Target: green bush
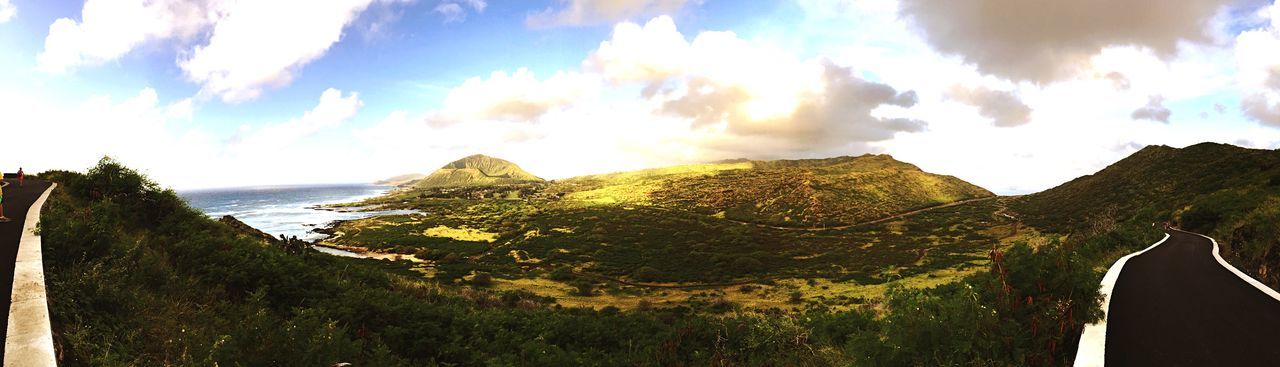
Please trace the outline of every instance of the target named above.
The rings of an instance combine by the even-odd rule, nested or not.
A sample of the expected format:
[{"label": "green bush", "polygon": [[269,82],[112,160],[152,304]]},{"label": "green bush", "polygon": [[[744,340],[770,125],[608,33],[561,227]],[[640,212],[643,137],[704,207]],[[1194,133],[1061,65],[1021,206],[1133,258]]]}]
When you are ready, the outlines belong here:
[{"label": "green bush", "polygon": [[551,280],[563,282],[573,280],[574,276],[572,269],[565,267],[558,267],[550,272],[547,277]]},{"label": "green bush", "polygon": [[764,268],[764,264],[759,260],[753,257],[743,256],[733,261],[732,266],[738,273],[749,274],[759,272]]},{"label": "green bush", "polygon": [[494,283],[492,275],[485,273],[480,273],[475,275],[472,279],[470,283],[475,286],[482,287],[491,287]]},{"label": "green bush", "polygon": [[1200,232],[1207,232],[1217,226],[1218,222],[1222,220],[1222,214],[1213,209],[1203,206],[1194,206],[1193,208],[1183,213],[1180,218],[1180,223],[1183,228],[1191,231]]},{"label": "green bush", "polygon": [[658,270],[648,266],[641,266],[632,273],[632,278],[638,281],[647,282],[656,281],[661,279],[663,274]]}]

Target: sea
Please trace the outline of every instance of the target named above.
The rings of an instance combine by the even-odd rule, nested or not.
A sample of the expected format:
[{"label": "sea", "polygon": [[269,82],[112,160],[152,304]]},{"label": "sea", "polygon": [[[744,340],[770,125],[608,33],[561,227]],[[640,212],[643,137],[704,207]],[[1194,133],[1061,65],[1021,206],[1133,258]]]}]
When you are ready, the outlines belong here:
[{"label": "sea", "polygon": [[400,210],[363,212],[346,212],[315,209],[316,205],[354,202],[384,194],[391,190],[392,186],[365,184],[345,184],[341,185],[310,185],[253,187],[178,191],[179,195],[187,200],[190,205],[216,219],[226,215],[231,215],[249,225],[274,236],[285,235],[307,240],[324,239],[324,234],[312,232],[317,228],[338,220],[349,220],[381,215],[407,214],[413,212]]}]

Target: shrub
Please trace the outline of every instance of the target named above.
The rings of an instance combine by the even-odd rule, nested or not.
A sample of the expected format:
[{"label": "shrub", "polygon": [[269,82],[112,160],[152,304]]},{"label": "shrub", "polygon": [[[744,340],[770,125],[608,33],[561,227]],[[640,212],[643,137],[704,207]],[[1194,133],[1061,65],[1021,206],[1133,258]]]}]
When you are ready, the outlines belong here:
[{"label": "shrub", "polygon": [[493,279],[491,275],[487,273],[478,273],[472,278],[471,283],[472,285],[480,287],[488,287],[493,285],[494,283]]},{"label": "shrub", "polygon": [[461,258],[456,252],[450,252],[438,260],[441,263],[448,264],[452,264],[460,262]]},{"label": "shrub", "polygon": [[745,274],[755,273],[763,270],[764,264],[760,261],[752,257],[742,256],[733,261],[732,266],[737,272]]},{"label": "shrub", "polygon": [[788,301],[793,304],[797,304],[802,302],[803,300],[803,293],[797,290],[789,292],[789,299]]},{"label": "shrub", "polygon": [[548,275],[548,279],[561,282],[573,280],[574,276],[573,272],[568,266],[562,266],[564,267],[559,267],[551,271]]},{"label": "shrub", "polygon": [[651,267],[647,266],[641,266],[632,273],[632,278],[638,281],[646,282],[657,281],[662,277],[663,273]]},{"label": "shrub", "polygon": [[1185,229],[1197,232],[1206,233],[1211,231],[1218,223],[1221,219],[1221,213],[1204,205],[1196,205],[1189,210],[1183,213],[1180,218],[1180,224]]},{"label": "shrub", "polygon": [[575,290],[575,294],[581,296],[595,296],[595,284],[591,282],[587,281],[579,281],[574,284]]}]

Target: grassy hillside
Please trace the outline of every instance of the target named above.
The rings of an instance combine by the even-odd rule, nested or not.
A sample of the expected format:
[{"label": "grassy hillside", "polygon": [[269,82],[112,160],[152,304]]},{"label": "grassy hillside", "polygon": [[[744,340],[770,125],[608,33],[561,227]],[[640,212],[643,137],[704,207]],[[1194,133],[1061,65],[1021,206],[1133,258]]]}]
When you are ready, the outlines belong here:
[{"label": "grassy hillside", "polygon": [[789,227],[815,227],[844,225],[868,221],[912,210],[960,200],[993,196],[989,191],[953,177],[927,173],[910,164],[897,161],[885,154],[823,159],[763,161],[740,161],[684,166],[574,178],[556,182],[550,190],[566,192],[566,199],[600,203],[622,203],[645,204],[715,215],[732,220]]},{"label": "grassy hillside", "polygon": [[1234,264],[1274,288],[1280,288],[1280,228],[1276,224],[1280,218],[1280,151],[1251,149],[1216,143],[1203,143],[1179,149],[1162,146],[1149,146],[1092,175],[1081,177],[1049,190],[1021,198],[1010,204],[1027,223],[1042,229],[1064,233],[1085,233],[1100,227],[1123,225],[1149,227],[1152,222],[1170,221],[1184,228],[1213,236],[1222,244],[1225,257]]},{"label": "grassy hillside", "polygon": [[511,184],[543,181],[542,179],[523,170],[515,164],[505,160],[482,155],[472,155],[450,163],[435,171],[426,177],[412,182],[412,186],[419,188],[433,188]]},{"label": "grassy hillside", "polygon": [[360,366],[491,365],[565,366],[570,365],[650,366],[667,365],[836,365],[851,358],[831,348],[833,342],[810,340],[807,333],[812,324],[797,318],[748,314],[711,318],[674,310],[623,313],[615,309],[599,311],[550,307],[547,299],[526,293],[491,290],[482,286],[445,287],[396,270],[389,262],[344,258],[271,246],[261,239],[239,235],[235,228],[212,220],[185,205],[176,195],[115,162],[107,159],[87,173],[45,172],[40,177],[60,183],[42,212],[42,232],[51,312],[60,366],[330,366],[344,361]]},{"label": "grassy hillside", "polygon": [[[958,279],[1011,231],[1007,219],[994,214],[1001,206],[994,200],[883,222],[848,226],[912,210],[972,198],[992,197],[989,192],[953,177],[930,174],[881,154],[856,157],[784,161],[741,161],[679,166],[572,178],[541,184],[405,190],[365,202],[361,206],[420,210],[421,214],[382,217],[343,222],[333,228],[329,244],[408,254],[430,261],[431,278],[450,282],[480,271],[504,280],[527,279],[557,271],[572,271],[626,281],[695,284],[757,283],[767,279],[823,279],[838,282],[852,281],[856,290],[833,296],[862,297],[861,287],[919,276],[941,281]],[[844,307],[861,301],[845,299],[831,302]]]},{"label": "grassy hillside", "polygon": [[274,366],[324,366],[346,361],[358,366],[444,365],[639,366],[1061,365],[1070,359],[1081,325],[1097,318],[1096,272],[1054,241],[990,252],[988,264],[964,280],[929,289],[891,287],[881,303],[838,312],[819,306],[796,312],[723,309],[714,317],[683,307],[606,308],[599,310],[553,306],[555,300],[525,292],[501,290],[478,274],[462,285],[425,280],[398,262],[332,257],[309,251],[293,251],[244,235],[186,206],[175,194],[112,161],[106,159],[87,173],[48,172],[40,176],[60,184],[43,211],[41,228],[59,365]]}]

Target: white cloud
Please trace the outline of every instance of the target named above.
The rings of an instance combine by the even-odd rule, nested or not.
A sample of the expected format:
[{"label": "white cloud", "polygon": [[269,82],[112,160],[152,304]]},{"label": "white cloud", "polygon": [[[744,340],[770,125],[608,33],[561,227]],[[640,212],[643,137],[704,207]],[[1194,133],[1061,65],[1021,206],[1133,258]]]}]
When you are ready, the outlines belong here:
[{"label": "white cloud", "polygon": [[920,131],[925,127],[921,121],[881,114],[881,106],[907,108],[915,104],[914,92],[902,92],[882,83],[871,82],[855,75],[853,70],[822,59],[797,60],[790,52],[740,38],[734,32],[701,32],[689,43],[676,29],[670,17],[662,16],[651,20],[642,27],[631,23],[617,24],[611,40],[602,43],[584,64],[614,83],[640,82],[645,86],[640,96],[655,104],[657,113],[683,118],[700,138],[689,140],[691,147],[707,156],[742,155],[765,151],[788,155],[811,155],[833,150],[854,153],[867,152],[866,143],[892,138],[896,133]]},{"label": "white cloud", "polygon": [[17,15],[17,7],[12,4],[10,0],[0,0],[0,23],[4,23],[9,21]]},{"label": "white cloud", "polygon": [[316,107],[306,112],[300,117],[281,123],[268,125],[245,133],[243,137],[229,147],[231,151],[242,154],[268,156],[284,147],[313,136],[323,131],[335,129],[355,116],[363,104],[355,92],[348,93],[344,98],[342,91],[332,88],[324,90]]},{"label": "white cloud", "polygon": [[193,120],[194,115],[193,98],[186,98],[176,102],[175,102],[166,107],[165,112],[166,117],[173,119]]},{"label": "white cloud", "polygon": [[47,99],[26,91],[0,87],[0,120],[28,122],[7,127],[14,136],[31,137],[54,137],[46,139],[24,138],[5,143],[5,149],[43,152],[38,155],[20,156],[4,164],[22,165],[30,172],[52,169],[82,169],[91,165],[104,155],[109,155],[148,174],[160,183],[181,188],[219,187],[268,184],[359,182],[364,177],[343,177],[339,171],[354,167],[367,157],[359,153],[360,148],[351,146],[347,133],[341,131],[342,125],[354,118],[363,104],[357,94],[328,89],[322,93],[316,106],[298,117],[279,122],[266,122],[262,127],[244,129],[230,144],[225,137],[206,130],[208,124],[183,122],[189,118],[190,98],[163,104],[156,90],[146,87],[134,95],[121,99],[104,96],[94,96],[80,103],[54,104]]},{"label": "white cloud", "polygon": [[158,179],[180,181],[182,173],[191,173],[189,169],[183,169],[185,154],[195,144],[188,144],[182,135],[173,134],[156,91],[150,88],[141,89],[136,95],[120,100],[105,96],[94,96],[80,103],[54,104],[28,90],[6,89],[0,87],[0,120],[25,122],[6,127],[14,137],[25,137],[5,142],[5,149],[16,151],[40,151],[38,155],[17,156],[17,160],[5,163],[25,166],[30,173],[47,169],[80,169],[89,166],[104,155],[110,155],[156,174]]},{"label": "white cloud", "polygon": [[690,52],[690,44],[676,28],[674,21],[669,17],[656,17],[642,26],[629,22],[620,23],[614,27],[612,38],[601,43],[598,47],[584,63],[587,69],[602,74],[611,80],[620,81],[644,81],[659,80],[683,72],[689,62]]},{"label": "white cloud", "polygon": [[1238,81],[1244,95],[1241,107],[1245,115],[1268,126],[1280,128],[1280,6],[1273,5],[1261,14],[1270,18],[1269,26],[1243,32],[1237,37],[1235,53],[1238,70]]},{"label": "white cloud", "polygon": [[172,38],[187,39],[214,21],[223,11],[223,4],[218,1],[197,1],[163,0],[154,1],[134,0],[115,1],[109,0],[86,0],[81,13],[81,21],[60,17],[50,25],[44,48],[37,56],[38,69],[47,73],[59,74],[80,66],[91,66],[116,59],[145,42]]},{"label": "white cloud", "polygon": [[[220,97],[224,102],[235,103],[257,98],[265,89],[289,84],[301,68],[319,58],[344,37],[344,30],[375,1],[391,5],[405,2],[400,0],[338,0],[317,2],[302,0],[235,1],[231,0],[86,0],[79,21],[69,18],[59,18],[50,25],[44,48],[37,56],[38,70],[57,75],[79,67],[91,66],[115,60],[145,44],[155,42],[173,42],[179,50],[177,63],[190,81],[200,84],[202,95]],[[479,0],[460,1],[479,12],[486,4]],[[380,19],[369,26],[369,32],[375,33],[385,26]]]},{"label": "white cloud", "polygon": [[483,13],[488,4],[483,0],[442,0],[433,8],[432,12],[439,14],[444,17],[444,23],[455,23],[465,21],[470,10],[476,13]]},{"label": "white cloud", "polygon": [[[153,171],[161,181],[185,187],[283,183],[356,181],[432,169],[461,156],[480,152],[510,159],[547,178],[740,157],[763,159],[821,157],[871,152],[888,153],[934,172],[955,175],[1001,193],[1031,193],[1099,169],[1147,144],[1185,145],[1203,141],[1236,142],[1243,136],[1256,147],[1280,144],[1280,129],[1238,121],[1230,111],[1210,120],[1189,119],[1168,125],[1158,108],[1200,106],[1203,111],[1244,93],[1243,112],[1265,121],[1280,121],[1280,78],[1269,68],[1280,63],[1274,26],[1241,35],[1236,49],[1181,43],[1172,57],[1159,48],[1138,42],[1092,47],[1044,47],[1082,57],[1069,59],[1071,76],[1043,83],[1006,80],[1018,67],[995,73],[962,54],[945,57],[900,18],[895,0],[806,2],[814,18],[752,30],[749,37],[728,31],[682,34],[671,17],[657,17],[643,24],[623,23],[575,68],[535,73],[515,67],[466,80],[450,89],[438,108],[430,111],[399,111],[364,126],[357,94],[326,90],[310,112],[297,111],[296,118],[250,122],[231,138],[202,131],[201,99],[160,102],[154,91],[140,93],[123,102],[107,100],[73,107],[26,103],[30,97],[0,88],[0,120],[54,121],[47,127],[21,127],[34,136],[80,128],[101,139],[75,137],[56,144],[56,157],[89,156],[80,163],[44,167],[81,168],[106,151]],[[201,82],[210,94],[235,97],[234,91],[262,91],[278,80],[266,76],[217,93],[210,82]],[[291,77],[304,63],[281,62],[283,73]],[[316,43],[304,48],[322,52],[333,44]],[[1134,121],[1134,107],[1151,106]],[[148,147],[148,140],[163,142],[160,148]],[[207,171],[233,173],[208,178]]]},{"label": "white cloud", "polygon": [[431,163],[401,170],[428,170],[457,157],[478,152],[510,158],[539,174],[549,178],[738,157],[789,158],[855,154],[877,151],[869,144],[890,139],[899,133],[923,131],[925,123],[907,116],[916,101],[915,94],[865,79],[851,69],[820,59],[800,60],[779,49],[741,38],[731,32],[702,32],[688,42],[669,17],[657,17],[643,26],[631,23],[617,24],[613,36],[587,57],[581,70],[562,71],[542,80],[529,71],[495,72],[487,78],[473,78],[452,89],[440,108],[417,116],[404,112],[393,113],[376,126],[357,134],[376,156],[399,157],[430,152]]},{"label": "white cloud", "polygon": [[[219,96],[226,102],[238,102],[256,98],[264,88],[281,86],[290,83],[297,69],[320,57],[343,37],[343,30],[372,0],[340,0],[317,2],[302,0],[279,1],[241,1],[230,8],[227,16],[214,26],[208,44],[196,47],[189,57],[181,59],[178,63],[190,80],[202,84],[202,92]],[[305,11],[306,16],[292,16],[300,11]]]},{"label": "white cloud", "polygon": [[[1149,96],[1164,96],[1163,106],[1202,105],[1207,107],[1232,99],[1238,92],[1231,49],[1202,43],[1178,42],[1176,56],[1163,55],[1148,46],[1107,46],[1072,64],[1076,74],[1047,83],[1008,80],[1006,75],[992,75],[961,55],[941,54],[910,21],[919,21],[899,16],[897,0],[861,0],[827,1],[802,1],[807,19],[772,30],[780,44],[804,45],[799,50],[821,54],[896,88],[916,90],[919,100],[907,115],[930,123],[927,131],[897,135],[892,139],[869,144],[874,148],[933,172],[953,175],[1000,193],[1028,193],[1046,189],[1082,175],[1090,174],[1134,152],[1132,145],[1162,144],[1183,146],[1204,141],[1231,142],[1244,135],[1266,147],[1280,139],[1280,128],[1274,133],[1237,120],[1231,112],[1211,119],[1166,124],[1148,120],[1135,121],[1130,117],[1135,108],[1150,103]],[[1033,111],[1027,124],[1003,128],[992,123],[993,118],[949,95],[955,85],[1009,92]],[[1096,3],[1088,1],[1061,6],[1082,6]],[[1216,24],[1200,24],[1214,30],[1223,26]],[[952,4],[929,4],[949,9]],[[1028,39],[1041,36],[1028,33]]]},{"label": "white cloud", "polygon": [[599,93],[600,84],[597,77],[575,72],[560,72],[540,82],[531,71],[521,68],[510,74],[500,71],[492,73],[488,79],[471,78],[449,92],[440,111],[430,119],[432,123],[445,125],[461,122],[488,120],[499,120],[529,122],[534,121],[551,110],[586,101]]},{"label": "white cloud", "polygon": [[526,18],[526,24],[531,27],[538,28],[562,26],[571,26],[603,24],[632,19],[636,17],[650,17],[660,15],[671,15],[689,4],[701,4],[700,0],[560,0],[560,8],[550,7],[540,12],[529,14]]}]

